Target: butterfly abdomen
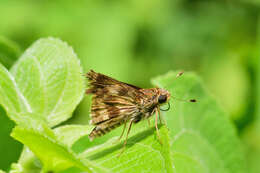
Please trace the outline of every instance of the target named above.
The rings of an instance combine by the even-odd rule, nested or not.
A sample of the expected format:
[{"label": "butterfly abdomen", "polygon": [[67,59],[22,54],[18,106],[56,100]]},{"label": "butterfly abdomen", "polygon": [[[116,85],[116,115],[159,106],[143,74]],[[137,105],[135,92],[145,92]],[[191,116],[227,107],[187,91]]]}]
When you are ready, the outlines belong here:
[{"label": "butterfly abdomen", "polygon": [[96,126],[91,132],[89,135],[89,138],[91,141],[97,137],[98,137],[102,136],[114,129],[124,123],[123,122],[122,120],[121,122],[119,122],[115,124],[108,126],[104,127],[100,126]]}]

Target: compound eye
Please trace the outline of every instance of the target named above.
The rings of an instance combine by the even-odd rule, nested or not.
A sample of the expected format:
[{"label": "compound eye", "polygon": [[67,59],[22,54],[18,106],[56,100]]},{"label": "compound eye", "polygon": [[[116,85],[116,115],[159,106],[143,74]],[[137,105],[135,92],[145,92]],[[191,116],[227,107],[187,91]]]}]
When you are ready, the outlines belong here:
[{"label": "compound eye", "polygon": [[167,100],[167,96],[165,95],[160,95],[158,99],[158,102],[161,104],[166,102]]}]

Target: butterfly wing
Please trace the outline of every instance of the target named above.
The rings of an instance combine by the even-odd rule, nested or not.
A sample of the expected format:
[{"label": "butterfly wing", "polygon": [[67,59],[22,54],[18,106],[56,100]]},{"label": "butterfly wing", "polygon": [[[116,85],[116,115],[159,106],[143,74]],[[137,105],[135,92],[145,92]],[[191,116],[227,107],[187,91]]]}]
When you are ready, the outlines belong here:
[{"label": "butterfly wing", "polygon": [[137,117],[140,111],[138,106],[143,95],[141,88],[125,83],[121,82],[109,77],[99,73],[97,73],[92,70],[87,74],[90,84],[90,88],[85,93],[93,95],[92,99],[91,114],[91,124],[97,126],[93,130],[89,136],[91,140],[95,138],[95,137],[103,135],[115,128],[128,121],[132,117]]}]

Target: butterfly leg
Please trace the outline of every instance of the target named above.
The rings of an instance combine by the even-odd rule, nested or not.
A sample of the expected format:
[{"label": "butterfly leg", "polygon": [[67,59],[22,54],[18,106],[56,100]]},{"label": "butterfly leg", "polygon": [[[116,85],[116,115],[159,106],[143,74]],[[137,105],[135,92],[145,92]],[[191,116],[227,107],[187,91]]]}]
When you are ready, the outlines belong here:
[{"label": "butterfly leg", "polygon": [[150,119],[148,117],[147,121],[150,128],[151,127],[150,123]]},{"label": "butterfly leg", "polygon": [[160,124],[162,124],[160,112],[160,110],[158,110],[159,118]]},{"label": "butterfly leg", "polygon": [[158,139],[160,141],[161,145],[162,143],[159,132],[158,125],[158,110],[156,110],[155,122],[155,126]]},{"label": "butterfly leg", "polygon": [[124,134],[127,122],[126,120],[124,124],[123,130],[120,136],[116,141],[117,142],[119,142],[123,136],[123,134]]},{"label": "butterfly leg", "polygon": [[157,110],[159,114],[160,123],[162,124],[161,120],[162,118],[163,124],[165,124],[167,126],[165,119],[161,116],[160,109],[157,109]]},{"label": "butterfly leg", "polygon": [[129,125],[127,133],[126,138],[124,142],[122,150],[118,156],[118,157],[122,154],[125,149],[127,143],[128,135],[131,129],[133,122],[133,120],[131,120]]}]

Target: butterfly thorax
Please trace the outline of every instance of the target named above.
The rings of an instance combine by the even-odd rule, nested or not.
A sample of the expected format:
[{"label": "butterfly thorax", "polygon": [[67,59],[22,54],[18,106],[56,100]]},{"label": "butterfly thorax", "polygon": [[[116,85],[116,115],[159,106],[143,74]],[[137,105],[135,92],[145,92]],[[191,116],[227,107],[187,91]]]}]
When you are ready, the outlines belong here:
[{"label": "butterfly thorax", "polygon": [[[141,89],[141,92],[143,92],[145,96],[141,101],[140,110],[141,113],[142,111],[143,117],[142,119],[144,119],[148,118],[153,115],[156,109],[161,105],[168,102],[168,101],[170,97],[170,93],[166,90],[159,88],[152,88],[148,89]],[[162,96],[164,97],[162,101],[163,102],[158,102],[160,101],[159,97],[160,99]]]}]

